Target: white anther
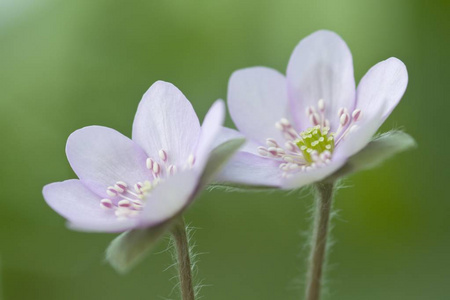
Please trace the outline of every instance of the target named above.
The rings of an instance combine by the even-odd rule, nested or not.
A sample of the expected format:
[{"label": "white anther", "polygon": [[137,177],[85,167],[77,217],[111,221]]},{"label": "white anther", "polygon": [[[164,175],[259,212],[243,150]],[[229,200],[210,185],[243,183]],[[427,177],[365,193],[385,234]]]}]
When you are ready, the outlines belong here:
[{"label": "white anther", "polygon": [[151,170],[153,169],[153,165],[154,163],[152,159],[151,158],[147,158],[146,163],[146,165],[147,169]]},{"label": "white anther", "polygon": [[156,162],[154,162],[153,166],[153,170],[152,168],[154,174],[157,175],[159,174],[161,169],[159,164]]},{"label": "white anther", "polygon": [[316,113],[314,113],[310,115],[310,120],[311,124],[313,124],[315,126],[319,125],[320,121],[320,116]]},{"label": "white anther", "polygon": [[128,200],[121,200],[118,202],[118,206],[121,207],[127,208],[131,206],[131,202]]},{"label": "white anther", "polygon": [[285,130],[284,129],[283,125],[279,122],[276,122],[275,124],[275,128],[281,131]]},{"label": "white anther", "polygon": [[330,126],[330,122],[327,118],[324,122],[325,127],[328,128],[329,131]]},{"label": "white anther", "polygon": [[278,150],[277,152],[277,148],[273,147],[269,147],[268,150],[269,153],[275,156],[276,154],[277,156]]},{"label": "white anther", "polygon": [[285,143],[285,147],[288,148],[286,149],[292,152],[295,152],[296,150],[296,145],[292,142],[289,141]]},{"label": "white anther", "polygon": [[260,154],[262,156],[268,156],[268,150],[264,147],[261,146],[257,148],[258,154]]},{"label": "white anther", "polygon": [[135,210],[141,210],[143,209],[143,205],[141,203],[135,202],[137,203],[133,203],[132,206]]},{"label": "white anther", "polygon": [[295,162],[293,161],[295,160],[291,157],[289,156],[285,156],[283,157],[284,161],[285,161],[289,163]]},{"label": "white anther", "polygon": [[141,193],[142,192],[141,187],[142,189],[142,185],[140,183],[136,183],[134,186],[134,188],[137,193]]},{"label": "white anther", "polygon": [[100,204],[101,208],[105,209],[109,209],[113,208],[113,204],[111,200],[109,199],[102,199],[100,202]]},{"label": "white anther", "polygon": [[344,112],[346,113],[343,113],[340,117],[340,122],[341,126],[345,126],[347,125],[350,118],[348,113]]},{"label": "white anther", "polygon": [[320,99],[318,102],[318,108],[320,112],[324,112],[325,108],[325,103],[323,99]]},{"label": "white anther", "polygon": [[285,150],[281,148],[277,148],[277,154],[280,155],[284,155],[285,154]]},{"label": "white anther", "polygon": [[291,125],[289,121],[285,118],[282,118],[280,121],[281,125],[282,125],[286,127],[290,127]]},{"label": "white anther", "polygon": [[355,120],[355,122],[359,120],[361,117],[361,110],[359,109],[357,109],[353,111],[352,116],[354,122]]},{"label": "white anther", "polygon": [[124,193],[125,191],[125,189],[121,187],[124,187],[122,186],[121,186],[116,183],[114,186],[114,189],[120,194]]},{"label": "white anther", "polygon": [[351,126],[348,132],[348,134],[349,134],[353,132],[359,128],[359,126],[358,125],[354,125],[352,126]]},{"label": "white anther", "polygon": [[175,165],[170,165],[167,169],[167,170],[170,175],[174,175],[176,173],[176,169],[177,170]]},{"label": "white anther", "polygon": [[130,209],[128,208],[130,207],[120,207],[115,211],[115,215],[121,220],[126,219],[126,217],[133,215],[134,215],[133,213],[134,211]]},{"label": "white anther", "polygon": [[289,168],[290,170],[294,170],[299,169],[300,166],[297,164],[294,163],[290,164]]},{"label": "white anther", "polygon": [[127,190],[128,187],[126,183],[122,181],[118,181],[118,183],[117,181],[115,187],[118,187],[124,190],[124,191]]},{"label": "white anther", "polygon": [[315,113],[315,111],[313,107],[311,106],[310,106],[306,108],[306,115],[309,116]]},{"label": "white anther", "polygon": [[347,113],[347,109],[342,107],[342,109],[341,107],[338,111],[338,116],[340,117],[345,113]]},{"label": "white anther", "polygon": [[267,140],[266,138],[266,143],[268,147],[278,147],[278,146],[277,142],[273,139],[272,138],[268,138]]},{"label": "white anther", "polygon": [[118,192],[114,187],[111,186],[107,188],[106,193],[110,196],[112,197],[117,196]]},{"label": "white anther", "polygon": [[158,151],[160,152],[158,153],[160,158],[162,161],[166,162],[168,157],[166,151],[165,151],[162,149]]},{"label": "white anther", "polygon": [[194,164],[195,162],[195,157],[191,154],[192,155],[189,155],[188,160],[188,164],[191,168]]}]

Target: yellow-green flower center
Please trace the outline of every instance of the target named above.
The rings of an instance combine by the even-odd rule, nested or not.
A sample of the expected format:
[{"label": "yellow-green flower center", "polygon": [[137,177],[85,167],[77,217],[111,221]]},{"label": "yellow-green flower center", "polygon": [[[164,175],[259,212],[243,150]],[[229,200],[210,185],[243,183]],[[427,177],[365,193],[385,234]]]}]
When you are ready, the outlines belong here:
[{"label": "yellow-green flower center", "polygon": [[304,131],[300,133],[300,138],[294,141],[295,143],[301,151],[306,162],[310,163],[314,162],[313,156],[322,154],[323,152],[327,151],[331,154],[334,149],[334,134],[329,132],[329,128],[318,125]]}]

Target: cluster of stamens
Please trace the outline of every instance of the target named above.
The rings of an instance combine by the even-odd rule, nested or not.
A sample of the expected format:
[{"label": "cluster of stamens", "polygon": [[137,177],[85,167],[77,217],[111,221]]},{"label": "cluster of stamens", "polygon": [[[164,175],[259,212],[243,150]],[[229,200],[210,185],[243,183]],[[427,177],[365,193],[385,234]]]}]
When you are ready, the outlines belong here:
[{"label": "cluster of stamens", "polygon": [[[125,219],[137,215],[142,210],[145,205],[145,196],[149,194],[153,188],[157,185],[166,177],[176,174],[178,170],[177,165],[169,163],[168,152],[162,149],[158,153],[160,163],[149,157],[146,161],[146,166],[151,172],[153,176],[153,179],[135,183],[132,189],[123,181],[117,181],[114,185],[110,186],[106,189],[106,193],[109,197],[101,200],[100,203],[101,208],[108,210],[113,210],[118,219]],[[191,155],[187,158],[187,163],[183,166],[183,169],[192,168],[195,162],[195,157]]]},{"label": "cluster of stamens", "polygon": [[338,110],[339,126],[335,132],[330,132],[330,122],[325,116],[325,103],[322,99],[317,102],[317,109],[311,106],[307,108],[306,115],[312,126],[301,132],[297,132],[290,122],[285,117],[275,123],[275,127],[280,130],[285,140],[284,147],[279,145],[277,141],[272,138],[267,138],[266,143],[267,147],[262,146],[258,147],[258,152],[261,156],[268,157],[280,160],[279,168],[283,171],[282,176],[286,177],[295,172],[300,170],[305,171],[326,165],[331,161],[332,154],[335,148],[344,137],[356,127],[355,123],[361,118],[361,110],[355,109],[350,115],[346,108],[342,108]]}]

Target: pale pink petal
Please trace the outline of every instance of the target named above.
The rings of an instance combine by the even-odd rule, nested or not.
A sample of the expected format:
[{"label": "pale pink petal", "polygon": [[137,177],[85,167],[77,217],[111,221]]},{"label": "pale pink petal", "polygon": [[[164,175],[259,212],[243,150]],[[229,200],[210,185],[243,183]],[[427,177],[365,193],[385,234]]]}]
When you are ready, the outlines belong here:
[{"label": "pale pink petal", "polygon": [[242,185],[259,186],[267,186],[276,187],[280,185],[282,178],[281,179],[282,172],[279,168],[280,162],[272,159],[265,158],[246,152],[239,152],[234,155],[223,169],[216,177],[216,181],[227,183],[234,183]]},{"label": "pale pink petal", "polygon": [[397,105],[405,92],[408,81],[408,75],[406,67],[403,62],[395,58],[390,58],[377,64],[371,68],[361,80],[358,86],[356,98],[356,107],[362,111],[361,120],[359,123],[364,124],[365,120],[371,120],[379,111],[381,106],[383,106],[382,117],[379,121],[381,125]]},{"label": "pale pink petal", "polygon": [[132,228],[138,223],[138,219],[129,219],[119,221],[115,215],[113,210],[105,210],[100,207],[100,202],[101,198],[89,189],[78,180],[68,180],[61,182],[56,182],[45,186],[43,190],[44,197],[48,205],[58,213],[69,221],[69,226],[74,229],[85,231],[102,232],[118,232],[125,231]]},{"label": "pale pink petal", "polygon": [[356,153],[369,143],[373,136],[382,124],[399,102],[405,91],[407,86],[408,78],[406,67],[401,61],[395,58],[391,58],[379,63],[372,67],[362,79],[357,90],[357,103],[356,107],[361,110],[361,114],[360,118],[355,124],[354,128],[343,139],[336,148],[336,150],[348,156],[350,156]]},{"label": "pale pink petal", "polygon": [[200,133],[200,126],[198,118],[191,104],[181,91],[169,82],[157,81],[149,89],[144,95],[139,105],[133,124],[133,140],[141,146],[146,152],[149,157],[159,161],[158,152],[162,149],[166,151],[168,155],[168,163],[176,165],[180,165],[185,164],[189,156],[194,153]]},{"label": "pale pink petal", "polygon": [[346,160],[345,157],[334,155],[331,162],[324,166],[315,168],[307,171],[301,171],[292,175],[289,177],[284,179],[282,185],[282,189],[291,189],[300,188],[305,186],[322,180],[331,175],[345,164]]},{"label": "pale pink petal", "polygon": [[311,126],[311,124],[305,112],[308,106],[312,106],[317,107],[318,101],[323,98],[325,105],[325,115],[330,121],[332,130],[336,130],[339,122],[338,113],[339,108],[344,107],[350,111],[353,109],[355,101],[355,84],[353,70],[353,64],[351,52],[345,42],[336,33],[323,30],[314,33],[303,39],[297,46],[293,52],[290,59],[287,70],[287,78],[290,101],[294,118],[299,128],[303,130]]},{"label": "pale pink petal", "polygon": [[265,143],[266,138],[273,138],[282,142],[283,138],[279,130],[276,129],[275,124],[282,118],[290,118],[288,111],[288,101],[286,83],[285,77],[277,71],[269,68],[261,67],[254,67],[236,71],[232,75],[229,81],[228,90],[228,104],[231,117],[239,130],[248,138],[260,143]]},{"label": "pale pink petal", "polygon": [[174,217],[183,211],[195,197],[198,192],[197,188],[199,181],[200,174],[194,170],[191,170],[178,173],[165,179],[155,187],[146,199],[146,205],[140,216],[141,220],[140,226],[144,227],[153,226],[164,222]]},{"label": "pale pink petal", "polygon": [[142,149],[130,139],[110,128],[98,126],[89,126],[76,131],[69,136],[66,147],[66,152],[68,160],[77,176],[95,192],[102,197],[107,197],[106,190],[108,186],[113,186],[117,181],[122,181],[131,187],[138,182],[153,178],[150,172],[146,167],[146,155]]},{"label": "pale pink petal", "polygon": [[214,142],[221,130],[224,121],[225,115],[225,105],[223,100],[217,100],[212,106],[206,115],[201,128],[201,132],[199,142],[196,150],[195,159],[195,168],[201,172],[205,165],[208,160],[209,155],[213,148]]},{"label": "pale pink petal", "polygon": [[[235,139],[246,138],[243,134],[236,130],[229,128],[225,127],[221,127],[219,133],[214,140],[212,148],[214,148],[228,141]],[[257,149],[261,144],[259,144],[249,139],[246,139],[246,141],[244,145],[239,149],[239,152],[247,152],[252,153],[256,155],[258,154]]]}]

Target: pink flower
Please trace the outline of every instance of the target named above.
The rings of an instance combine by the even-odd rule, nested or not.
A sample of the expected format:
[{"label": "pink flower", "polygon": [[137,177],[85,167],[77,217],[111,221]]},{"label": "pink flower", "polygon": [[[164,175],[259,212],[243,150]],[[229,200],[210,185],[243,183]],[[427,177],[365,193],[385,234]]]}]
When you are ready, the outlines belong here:
[{"label": "pink flower", "polygon": [[[352,56],[345,42],[335,33],[328,31],[318,31],[303,39],[296,47],[290,59],[285,76],[277,71],[266,67],[255,67],[235,71],[230,79],[228,90],[228,104],[231,116],[241,134],[247,138],[247,144],[235,156],[221,173],[219,181],[254,186],[265,186],[288,189],[299,187],[334,176],[342,175],[354,170],[365,168],[413,145],[413,139],[404,133],[398,132],[383,136],[371,142],[372,137],[399,102],[406,89],[408,78],[406,67],[401,61],[395,58],[390,58],[377,64],[368,71],[355,90]],[[225,128],[220,140],[238,136],[238,132]]]},{"label": "pink flower", "polygon": [[145,93],[136,113],[131,139],[110,128],[98,126],[91,126],[80,129],[71,134],[67,141],[66,152],[70,165],[79,178],[50,184],[44,187],[43,195],[50,207],[67,219],[70,227],[77,230],[101,232],[121,232],[133,229],[158,227],[158,231],[182,213],[235,149],[236,145],[230,148],[230,144],[222,144],[213,150],[213,142],[223,123],[225,111],[223,101],[219,100],[210,109],[201,127],[192,105],[176,87],[169,83],[158,81]]}]

